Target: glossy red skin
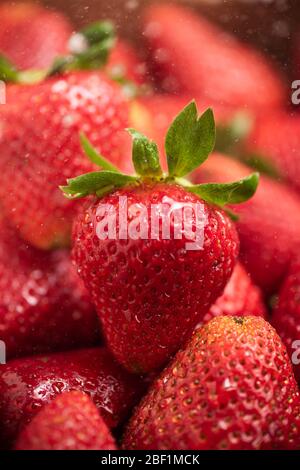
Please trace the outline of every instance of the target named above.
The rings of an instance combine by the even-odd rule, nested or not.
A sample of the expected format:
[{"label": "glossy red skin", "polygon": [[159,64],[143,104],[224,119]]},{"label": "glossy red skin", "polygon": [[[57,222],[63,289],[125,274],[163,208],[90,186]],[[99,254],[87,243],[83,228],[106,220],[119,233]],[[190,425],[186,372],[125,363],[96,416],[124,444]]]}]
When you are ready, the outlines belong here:
[{"label": "glossy red skin", "polygon": [[107,426],[100,415],[96,407],[90,398],[82,392],[72,391],[57,396],[53,401],[46,405],[42,409],[22,432],[18,438],[15,448],[17,450],[116,450],[116,444]]},{"label": "glossy red skin", "polygon": [[2,130],[0,141],[1,160],[0,165],[0,199],[7,216],[18,229],[23,238],[35,246],[44,249],[68,244],[72,221],[76,212],[76,204],[67,200],[58,188],[66,183],[66,179],[91,171],[95,168],[84,154],[79,141],[79,132],[83,131],[99,151],[116,164],[126,155],[125,136],[124,129],[127,125],[128,113],[128,105],[119,87],[100,72],[75,72],[58,78],[51,79],[37,85],[24,86],[12,85],[7,89],[7,104],[0,109],[0,115]]},{"label": "glossy red skin", "polygon": [[142,85],[146,83],[146,75],[145,64],[142,59],[138,54],[134,47],[128,42],[123,39],[118,39],[116,45],[112,50],[109,57],[106,69],[109,74],[120,74],[126,79],[138,85]]},{"label": "glossy red skin", "polygon": [[72,26],[66,17],[60,13],[48,10],[37,5],[25,3],[10,4],[11,2],[0,5],[0,16],[1,20],[0,31],[0,51],[8,57],[19,70],[45,68],[51,65],[54,59],[58,56],[67,53],[67,43],[72,33]]},{"label": "glossy red skin", "polygon": [[18,434],[25,425],[29,423],[41,408],[61,393],[73,390],[84,392],[90,396],[100,412],[104,420],[109,427],[114,427],[118,425],[126,418],[130,411],[144,391],[144,384],[138,377],[130,375],[119,366],[106,348],[92,348],[67,352],[51,354],[47,356],[36,356],[9,361],[6,365],[0,367],[0,418],[1,424],[0,441],[3,448],[12,445]]},{"label": "glossy red skin", "polygon": [[8,222],[2,218],[0,223],[0,340],[5,341],[7,358],[47,351],[55,351],[75,347],[92,345],[100,341],[98,322],[95,311],[88,294],[71,261],[69,253],[64,250],[48,253],[42,252],[28,245],[20,239],[14,230],[10,227]]},{"label": "glossy red skin", "polygon": [[300,117],[296,114],[289,114],[286,112],[282,111],[275,113],[267,113],[255,121],[253,129],[248,138],[246,144],[248,151],[262,156],[269,161],[277,170],[282,179],[287,181],[290,184],[298,191],[300,191]]},{"label": "glossy red skin", "polygon": [[[261,175],[259,184],[256,194],[248,201],[231,208],[239,215],[239,220],[236,224],[241,244],[240,255],[242,262],[256,284],[268,295],[277,291],[286,275],[291,259],[298,250],[300,227],[300,199],[297,193],[285,185]],[[238,180],[253,171],[241,163],[221,155],[213,155],[192,177],[193,183],[208,182],[226,182]]]},{"label": "glossy red skin", "polygon": [[149,61],[158,82],[165,91],[181,93],[187,92],[197,96],[203,93],[206,97],[221,103],[227,103],[233,106],[257,109],[262,108],[279,106],[284,102],[286,94],[283,83],[276,70],[261,54],[242,43],[229,33],[222,30],[200,15],[196,15],[189,9],[176,5],[168,5],[158,3],[147,8],[144,13],[144,23],[143,30],[151,57]]},{"label": "glossy red skin", "polygon": [[207,322],[213,318],[219,316],[237,316],[242,317],[251,315],[266,318],[267,314],[261,290],[254,284],[242,265],[238,262],[234,269],[231,277],[225,288],[223,293],[211,307],[209,311],[205,316],[202,323]]},{"label": "glossy red skin", "polygon": [[196,450],[219,449],[241,450],[264,449],[300,449],[300,405],[298,388],[286,350],[275,331],[266,321],[259,317],[216,317],[194,334],[184,349],[179,352],[151,387],[149,391],[135,411],[126,430],[122,445],[123,449]]},{"label": "glossy red skin", "polygon": [[202,201],[178,185],[158,184],[153,186],[141,186],[134,188],[124,188],[101,199],[95,199],[89,202],[76,221],[73,232],[73,256],[80,274],[95,304],[108,345],[121,364],[131,371],[138,373],[146,372],[160,368],[179,348],[192,332],[196,325],[221,293],[231,275],[238,252],[238,238],[233,224],[222,211],[210,207],[204,203],[204,210],[209,220],[204,231],[204,249],[191,251],[185,248],[187,240],[184,233],[182,240],[174,239],[173,219],[171,219],[171,240],[162,239],[161,226],[159,240],[134,240],[130,237],[126,240],[100,240],[96,234],[96,214],[99,204],[110,204],[118,210],[119,196],[127,196],[128,209],[132,204],[142,204],[148,208],[148,227],[151,227],[150,210],[151,204],[159,204],[167,197],[178,203],[186,202],[198,203]]},{"label": "glossy red skin", "polygon": [[287,348],[290,357],[292,358],[294,353],[296,361],[293,362],[295,375],[299,383],[300,381],[300,365],[295,362],[299,360],[299,343],[295,349],[293,343],[300,340],[300,262],[299,258],[296,258],[291,266],[284,282],[280,289],[277,303],[272,313],[272,323]]}]

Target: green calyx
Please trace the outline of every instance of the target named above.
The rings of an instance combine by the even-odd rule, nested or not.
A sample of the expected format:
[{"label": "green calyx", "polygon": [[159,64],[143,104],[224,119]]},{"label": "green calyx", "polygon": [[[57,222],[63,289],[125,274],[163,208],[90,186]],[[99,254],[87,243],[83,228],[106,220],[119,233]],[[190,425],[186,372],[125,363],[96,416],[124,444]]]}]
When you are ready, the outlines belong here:
[{"label": "green calyx", "polygon": [[49,77],[69,71],[78,70],[89,70],[98,69],[104,66],[108,60],[109,54],[115,43],[115,33],[113,24],[107,20],[100,22],[96,22],[83,29],[77,33],[71,36],[69,43],[69,54],[56,58],[48,70],[38,70],[18,71],[14,65],[4,56],[0,54],[0,80],[7,82],[26,84],[31,84],[39,82]]},{"label": "green calyx", "polygon": [[106,159],[100,155],[84,135],[80,136],[82,146],[89,159],[95,164],[102,168],[102,171],[93,172],[67,180],[67,185],[60,188],[66,197],[71,199],[84,197],[90,195],[102,196],[125,186],[157,183],[178,184],[184,187],[187,191],[195,194],[208,203],[224,209],[235,221],[237,217],[228,209],[227,205],[242,203],[252,197],[257,188],[259,180],[259,173],[254,173],[247,177],[235,182],[222,184],[212,183],[193,185],[184,177],[198,168],[207,158],[214,148],[215,136],[215,125],[213,112],[209,109],[199,117],[195,102],[191,101],[175,119],[168,130],[165,141],[165,147],[168,164],[168,174],[163,174],[160,163],[158,147],[155,143],[139,132],[133,129],[127,129],[133,140],[132,157],[136,175],[130,176],[122,173]]}]

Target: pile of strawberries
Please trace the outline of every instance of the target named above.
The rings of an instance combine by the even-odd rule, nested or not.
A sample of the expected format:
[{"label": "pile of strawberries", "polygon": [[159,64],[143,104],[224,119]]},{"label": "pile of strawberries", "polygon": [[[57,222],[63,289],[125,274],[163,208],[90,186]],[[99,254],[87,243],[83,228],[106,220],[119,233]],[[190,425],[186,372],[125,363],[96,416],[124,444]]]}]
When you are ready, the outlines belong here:
[{"label": "pile of strawberries", "polygon": [[[34,5],[21,3],[0,6],[0,78],[6,82],[6,104],[0,105],[0,339],[8,363],[0,365],[0,448],[23,450],[101,450],[300,449],[300,311],[300,115],[288,109],[288,84],[267,58],[189,9],[160,2],[145,9],[140,20],[144,32],[139,53],[124,39],[116,38],[111,22],[95,22],[76,34],[64,15]],[[171,236],[165,239],[161,225],[154,238],[142,232],[141,224],[151,227],[153,205],[170,201],[180,207],[200,204],[205,222],[202,244],[198,249],[187,250],[188,234],[176,237],[176,217],[169,214]],[[147,208],[135,226],[137,213],[127,212],[126,224],[134,228],[132,237],[101,237],[96,229],[103,205],[118,212],[124,199],[128,207]],[[190,216],[191,235],[197,231],[199,221],[193,212]]]}]

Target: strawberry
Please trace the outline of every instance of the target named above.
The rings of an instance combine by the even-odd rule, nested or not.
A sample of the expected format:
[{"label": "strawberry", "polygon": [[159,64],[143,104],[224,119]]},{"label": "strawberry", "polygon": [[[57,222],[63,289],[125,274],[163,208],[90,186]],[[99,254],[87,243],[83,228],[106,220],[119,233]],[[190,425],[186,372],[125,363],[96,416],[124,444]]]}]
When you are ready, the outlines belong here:
[{"label": "strawberry", "polygon": [[235,107],[244,107],[256,110],[279,106],[285,101],[285,90],[281,79],[272,64],[258,52],[243,44],[230,34],[220,29],[203,17],[196,15],[189,9],[175,5],[157,4],[147,7],[144,13],[144,33],[151,56],[150,64],[158,82],[165,91],[172,92],[187,93],[193,96],[203,95],[217,102],[226,103]]},{"label": "strawberry", "polygon": [[299,359],[300,339],[300,261],[298,256],[293,261],[284,282],[280,289],[277,303],[273,311],[272,318],[272,323],[282,340],[286,346],[291,357],[295,356],[295,360],[293,360],[295,374],[298,381],[300,382],[300,363]]},{"label": "strawberry", "polygon": [[116,427],[126,418],[132,407],[137,401],[144,390],[144,383],[137,377],[130,375],[119,366],[106,348],[91,348],[67,352],[51,354],[47,356],[36,356],[12,360],[0,367],[0,419],[1,423],[0,440],[3,446],[10,446],[24,426],[29,423],[41,408],[61,393],[74,390],[84,392],[90,396],[100,412],[106,424],[110,427]]},{"label": "strawberry", "polygon": [[250,316],[248,315],[266,317],[266,309],[263,300],[262,293],[258,287],[252,282],[244,267],[239,263],[237,263],[230,279],[223,293],[211,307],[209,311],[203,319],[203,323],[207,322],[217,316]]},{"label": "strawberry", "polygon": [[187,344],[175,357],[154,383],[136,410],[125,432],[123,443],[123,449],[193,450],[220,449],[243,450],[258,449],[300,449],[300,406],[299,393],[290,362],[285,349],[274,329],[261,317],[216,317],[196,332]]},{"label": "strawberry", "polygon": [[[291,259],[299,243],[300,223],[300,200],[297,194],[286,186],[263,175],[258,190],[252,199],[233,209],[240,216],[237,225],[241,247],[241,260],[250,274],[255,284],[261,287],[266,295],[276,292],[285,276]],[[192,177],[193,183],[205,182],[213,180],[218,183],[247,176],[251,170],[241,163],[221,155],[215,155],[204,164],[201,171],[197,171]]]},{"label": "strawberry", "polygon": [[[160,165],[157,145],[135,130],[130,130],[133,140],[133,163],[138,176],[130,176],[120,173],[115,167],[112,171],[94,172],[69,180],[68,185],[61,188],[68,198],[90,196],[85,206],[76,219],[73,230],[73,256],[80,274],[95,304],[108,345],[120,363],[132,372],[143,373],[160,368],[187,338],[215,300],[219,297],[231,275],[238,252],[238,241],[234,225],[222,209],[230,200],[239,202],[251,196],[257,187],[258,179],[255,174],[236,184],[192,186],[182,178],[206,159],[214,144],[215,131],[213,115],[210,109],[198,118],[196,104],[192,102],[176,117],[166,136],[169,174],[163,175]],[[85,146],[95,161],[95,152],[86,141]],[[106,231],[106,223],[115,226],[115,233]],[[99,165],[105,169],[105,160],[98,155]],[[120,213],[125,221],[125,225],[115,216]],[[185,225],[177,217],[184,217],[190,228]],[[191,209],[184,216],[182,209],[187,206]]]},{"label": "strawberry", "polygon": [[67,52],[67,43],[72,31],[72,27],[67,18],[60,13],[52,11],[31,3],[14,3],[10,2],[0,5],[0,12],[1,21],[0,30],[0,51],[13,61],[18,68],[22,70],[32,68],[38,69],[50,66],[55,57]]},{"label": "strawberry", "polygon": [[48,404],[35,416],[30,424],[23,430],[18,438],[16,445],[16,450],[116,450],[116,445],[112,436],[108,428],[91,399],[86,394],[76,391],[61,394]]},{"label": "strawberry", "polygon": [[253,128],[245,143],[246,152],[261,156],[272,165],[279,176],[293,186],[296,190],[300,191],[300,139],[299,135],[300,131],[300,117],[296,114],[289,114],[286,112],[282,111],[280,112],[267,113],[255,121]]},{"label": "strawberry", "polygon": [[[126,153],[127,137],[123,131],[128,119],[128,105],[118,85],[110,80],[101,71],[61,71],[63,67],[73,68],[79,66],[87,67],[87,58],[74,55],[73,61],[61,59],[53,67],[57,75],[33,84],[17,84],[9,85],[7,91],[7,105],[0,108],[1,129],[0,144],[1,160],[0,164],[1,182],[0,198],[5,214],[18,229],[22,237],[37,248],[46,249],[65,246],[70,242],[71,225],[75,212],[75,204],[67,204],[57,187],[69,176],[92,170],[94,166],[86,160],[80,146],[79,131],[84,130],[98,150],[104,152],[116,164]],[[98,66],[101,57],[90,66]],[[17,74],[15,80],[22,79],[23,75]],[[104,38],[103,43],[107,43],[108,39]]]},{"label": "strawberry", "polygon": [[95,343],[99,336],[96,314],[87,293],[71,262],[69,253],[63,250],[50,253],[43,252],[25,244],[18,236],[3,217],[0,220],[0,290],[1,294],[0,309],[0,340],[4,341],[6,346],[6,354],[8,358],[38,352],[68,348],[76,346],[87,346]]}]

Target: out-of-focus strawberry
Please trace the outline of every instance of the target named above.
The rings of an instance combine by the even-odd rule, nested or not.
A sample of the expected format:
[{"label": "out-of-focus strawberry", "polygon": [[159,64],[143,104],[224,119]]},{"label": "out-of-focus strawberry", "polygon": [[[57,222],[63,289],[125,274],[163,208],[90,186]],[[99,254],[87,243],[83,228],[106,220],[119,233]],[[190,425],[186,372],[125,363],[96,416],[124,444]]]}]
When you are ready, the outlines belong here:
[{"label": "out-of-focus strawberry", "polygon": [[8,2],[0,5],[0,53],[4,54],[21,70],[34,68],[37,69],[50,66],[55,57],[66,53],[68,40],[72,32],[72,27],[68,19],[60,13],[53,11],[31,3],[21,3]]},{"label": "out-of-focus strawberry", "polygon": [[86,394],[76,391],[64,393],[58,396],[41,410],[26,427],[21,433],[17,441],[16,450],[116,450],[116,446],[115,441],[93,402]]},{"label": "out-of-focus strawberry", "polygon": [[221,103],[226,103],[239,108],[251,108],[255,110],[268,107],[273,108],[282,104],[285,99],[285,91],[284,86],[277,72],[267,59],[258,52],[243,44],[230,34],[218,28],[203,17],[196,15],[189,9],[179,6],[158,3],[147,8],[144,13],[144,28],[147,45],[151,53],[150,66],[153,70],[159,84],[167,91],[188,93],[195,96],[202,95]]},{"label": "out-of-focus strawberry", "polygon": [[145,64],[142,59],[138,54],[135,49],[130,43],[123,39],[118,39],[114,47],[111,52],[106,68],[106,70],[110,76],[118,78],[123,78],[133,82],[138,85],[142,85],[146,83],[146,68]]},{"label": "out-of-focus strawberry", "polygon": [[286,346],[292,360],[296,377],[299,382],[300,380],[300,260],[297,256],[292,263],[287,276],[280,290],[278,300],[272,315],[272,323]]},{"label": "out-of-focus strawberry", "polygon": [[93,345],[99,337],[96,314],[90,301],[89,296],[72,263],[68,252],[63,250],[50,253],[46,253],[36,249],[24,243],[10,226],[7,220],[0,218],[0,340],[5,341],[7,358],[39,352],[59,350],[76,346],[86,346]]},{"label": "out-of-focus strawberry", "polygon": [[[237,225],[241,247],[241,258],[246,269],[250,274],[255,284],[261,287],[267,295],[276,291],[283,280],[289,266],[290,261],[299,243],[300,223],[300,199],[297,193],[286,186],[267,177],[262,177],[258,190],[252,199],[232,209],[240,216]],[[201,182],[214,181],[218,183],[231,181],[245,176],[252,171],[248,167],[228,157],[220,155],[215,155],[210,159],[191,177],[194,183]]]},{"label": "out-of-focus strawberry", "polygon": [[280,112],[267,113],[255,120],[252,131],[248,137],[245,145],[247,153],[260,156],[271,164],[282,179],[285,180],[297,190],[300,191],[300,116],[296,114],[291,114],[284,111]]},{"label": "out-of-focus strawberry", "polygon": [[300,449],[300,404],[298,388],[286,350],[275,331],[265,320],[259,317],[216,317],[196,332],[183,350],[179,352],[151,387],[148,393],[137,408],[127,428],[123,441],[123,449],[188,450],[226,449],[232,450],[269,449]]},{"label": "out-of-focus strawberry", "polygon": [[46,356],[36,356],[9,361],[6,365],[2,365],[0,369],[0,441],[2,446],[10,446],[24,426],[29,423],[41,408],[62,392],[74,390],[84,392],[89,395],[100,412],[104,420],[109,427],[114,427],[118,425],[126,418],[130,411],[144,391],[144,383],[138,377],[130,375],[119,366],[106,348],[91,348],[61,353],[57,353]]},{"label": "out-of-focus strawberry", "polygon": [[266,308],[263,301],[262,293],[258,287],[254,285],[250,277],[247,273],[242,264],[238,262],[235,267],[231,277],[223,293],[211,307],[209,311],[203,319],[203,323],[207,322],[217,316],[238,316],[242,317],[251,315],[256,316],[266,317]]}]

